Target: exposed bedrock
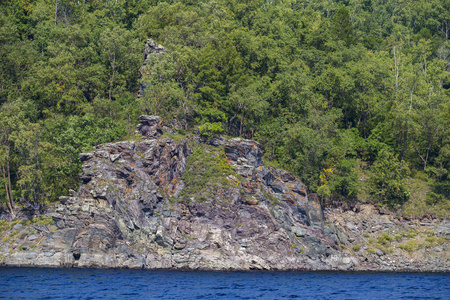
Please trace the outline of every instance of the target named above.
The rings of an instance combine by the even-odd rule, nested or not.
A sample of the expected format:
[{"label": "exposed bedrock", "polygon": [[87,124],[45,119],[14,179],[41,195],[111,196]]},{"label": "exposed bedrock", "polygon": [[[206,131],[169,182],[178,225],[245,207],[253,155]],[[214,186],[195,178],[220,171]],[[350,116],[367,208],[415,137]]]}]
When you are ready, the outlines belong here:
[{"label": "exposed bedrock", "polygon": [[[236,138],[228,140],[222,137],[217,137],[198,144],[193,137],[189,143],[181,137],[174,139],[164,137],[162,118],[154,116],[140,116],[137,130],[142,136],[142,141],[125,141],[97,146],[92,153],[81,153],[82,169],[80,189],[70,196],[62,197],[52,216],[56,224],[54,230],[43,230],[38,237],[39,247],[1,253],[4,265],[25,265],[63,267],[83,267],[171,269],[245,270],[256,269],[279,270],[408,270],[409,264],[389,263],[388,254],[374,253],[369,256],[349,251],[362,238],[356,216],[348,217],[352,225],[337,215],[330,215],[327,221],[317,199],[308,194],[306,186],[289,172],[264,165],[262,161],[263,152],[259,144],[254,141]],[[223,154],[234,173],[226,176],[228,184],[216,183],[208,188],[209,194],[200,200],[191,195],[182,194],[186,186],[182,175],[191,167],[188,162],[194,146],[203,150],[202,155],[213,155],[214,151]],[[448,270],[448,258],[442,257],[436,263]],[[442,247],[441,253],[445,253],[447,244]]]}]

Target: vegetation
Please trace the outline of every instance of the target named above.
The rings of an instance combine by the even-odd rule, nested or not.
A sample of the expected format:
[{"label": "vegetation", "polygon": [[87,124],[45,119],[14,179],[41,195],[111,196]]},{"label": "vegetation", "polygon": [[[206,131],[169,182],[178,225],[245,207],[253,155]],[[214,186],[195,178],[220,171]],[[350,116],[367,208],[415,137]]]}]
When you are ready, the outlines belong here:
[{"label": "vegetation", "polygon": [[[4,208],[14,213],[18,206],[31,206],[38,209],[47,201],[53,201],[78,184],[80,168],[78,153],[91,150],[93,145],[132,137],[138,114],[149,113],[186,122],[186,130],[198,127],[201,134],[210,137],[220,133],[257,139],[265,147],[266,158],[293,172],[327,204],[367,201],[412,213],[417,206],[422,214],[431,213],[448,217],[450,197],[450,72],[450,2],[446,0],[421,0],[406,2],[391,0],[311,0],[243,1],[239,0],[165,1],[86,1],[13,0],[0,2],[0,197]],[[138,70],[143,61],[142,50],[144,42],[150,36],[171,52],[150,57],[142,78],[138,79]],[[135,99],[140,84],[148,86],[141,98]],[[188,172],[186,180],[207,180]],[[416,193],[416,187],[424,187],[423,193]]]},{"label": "vegetation", "polygon": [[181,198],[186,201],[190,201],[191,196],[198,201],[204,201],[213,198],[213,196],[219,192],[220,188],[229,185],[236,185],[238,188],[238,183],[228,177],[229,175],[238,176],[233,170],[226,158],[225,153],[223,148],[206,147],[195,147],[193,153],[188,159],[188,163],[189,169],[184,172],[182,179],[186,186],[182,191]]},{"label": "vegetation", "polygon": [[351,248],[355,251],[359,251],[361,248],[361,244],[357,244],[355,245]]}]

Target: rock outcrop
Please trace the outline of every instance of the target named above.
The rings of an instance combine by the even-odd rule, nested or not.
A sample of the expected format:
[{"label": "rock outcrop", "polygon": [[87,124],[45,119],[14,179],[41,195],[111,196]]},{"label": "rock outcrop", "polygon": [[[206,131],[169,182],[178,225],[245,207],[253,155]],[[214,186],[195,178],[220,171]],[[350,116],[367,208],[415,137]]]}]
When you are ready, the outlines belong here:
[{"label": "rock outcrop", "polygon": [[[168,52],[163,46],[155,42],[153,39],[149,38],[146,42],[144,46],[144,60],[143,64],[139,70],[138,75],[139,79],[140,78],[145,75],[150,75],[148,63],[149,63],[149,58],[151,54],[160,55],[164,54],[164,53]],[[147,84],[141,83],[139,89],[138,98],[142,96],[144,92],[144,91],[148,86]]]},{"label": "rock outcrop", "polygon": [[149,55],[152,54],[160,55],[166,53],[167,51],[163,46],[155,42],[153,39],[149,38],[146,42],[144,46],[144,53],[143,51],[144,57],[144,62],[142,67],[140,68],[139,73],[139,77],[143,77],[145,67],[149,64],[148,63]]},{"label": "rock outcrop", "polygon": [[[215,191],[207,201],[185,200],[179,196],[185,184],[182,177],[187,167],[187,158],[193,151],[184,139],[176,141],[162,137],[162,120],[157,116],[140,116],[138,130],[143,136],[143,141],[133,142],[126,141],[98,146],[93,152],[79,154],[83,163],[82,184],[76,195],[61,198],[52,216],[58,229],[48,234],[39,253],[17,252],[6,260],[6,264],[57,266],[220,269],[350,269],[358,264],[353,258],[345,260],[339,251],[336,242],[325,235],[321,229],[323,222],[319,203],[308,200],[305,186],[290,173],[262,166],[262,150],[257,142],[240,139],[232,139],[226,142],[225,153],[236,173],[230,176],[230,186],[221,186],[220,191],[222,197]],[[331,264],[326,261],[330,255],[337,257],[338,263]]]},{"label": "rock outcrop", "polygon": [[156,138],[160,137],[163,133],[162,128],[162,120],[160,117],[156,116],[150,116],[144,115],[139,117],[139,120],[140,124],[138,124],[137,129],[137,134],[140,134],[147,138]]},{"label": "rock outcrop", "polygon": [[321,207],[317,200],[308,199],[306,191],[306,187],[301,181],[297,179],[290,173],[283,170],[269,168],[262,165],[262,159],[263,153],[260,146],[256,141],[235,138],[228,141],[224,148],[226,155],[237,174],[246,178],[242,181],[241,185],[246,193],[252,195],[256,199],[255,203],[259,203],[259,200],[264,200],[269,195],[279,201],[296,206],[299,210],[299,216],[304,219],[301,221],[308,226],[312,225],[321,228],[323,225],[323,215]]},{"label": "rock outcrop", "polygon": [[[430,247],[425,249],[421,255],[428,258],[424,264],[407,247],[406,239],[410,231],[392,216],[369,217],[365,214],[323,211],[317,200],[309,195],[304,184],[289,172],[264,165],[262,161],[262,149],[257,142],[238,138],[230,139],[217,137],[198,144],[199,137],[192,136],[188,139],[179,136],[175,139],[166,138],[161,118],[153,116],[140,116],[137,130],[143,140],[112,143],[97,146],[92,153],[81,153],[82,169],[80,189],[69,196],[61,197],[47,225],[17,223],[7,231],[11,237],[18,236],[14,241],[4,238],[0,245],[0,259],[4,265],[17,266],[88,267],[120,268],[236,270],[264,269],[274,270],[449,270],[448,223],[430,224],[422,241],[431,241]],[[403,232],[399,240],[394,232]]]}]

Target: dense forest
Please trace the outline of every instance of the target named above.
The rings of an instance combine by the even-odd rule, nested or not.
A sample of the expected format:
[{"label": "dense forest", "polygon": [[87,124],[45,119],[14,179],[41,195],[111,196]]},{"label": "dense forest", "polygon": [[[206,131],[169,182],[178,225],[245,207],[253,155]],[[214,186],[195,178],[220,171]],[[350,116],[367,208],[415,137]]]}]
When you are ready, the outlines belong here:
[{"label": "dense forest", "polygon": [[[0,2],[0,195],[5,211],[30,206],[36,209],[57,199],[78,185],[80,169],[78,154],[102,143],[132,138],[139,114],[156,114],[167,120],[176,119],[184,124],[183,134],[197,128],[205,137],[220,134],[257,139],[265,149],[264,162],[285,168],[303,180],[325,205],[343,205],[371,202],[406,214],[447,216],[450,211],[450,44],[450,0],[172,0],[90,0],[6,0]],[[141,79],[138,71],[143,62],[144,42],[150,37],[165,47],[168,53],[151,56]],[[142,97],[136,98],[140,85],[147,86]]]}]

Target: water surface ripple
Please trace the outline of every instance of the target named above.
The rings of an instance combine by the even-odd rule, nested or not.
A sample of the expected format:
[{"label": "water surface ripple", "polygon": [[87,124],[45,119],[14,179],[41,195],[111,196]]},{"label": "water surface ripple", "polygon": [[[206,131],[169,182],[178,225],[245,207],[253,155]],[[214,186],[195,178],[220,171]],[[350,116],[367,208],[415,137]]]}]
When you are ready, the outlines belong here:
[{"label": "water surface ripple", "polygon": [[178,271],[120,270],[71,269],[23,268],[0,268],[0,299],[450,299],[450,274],[410,273],[372,273],[276,272],[214,272]]}]

